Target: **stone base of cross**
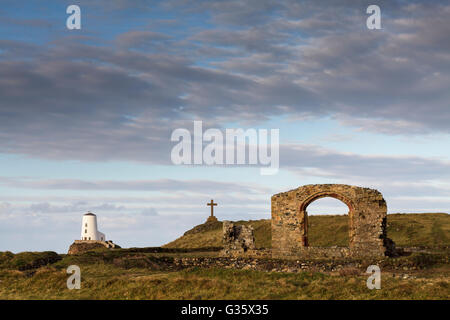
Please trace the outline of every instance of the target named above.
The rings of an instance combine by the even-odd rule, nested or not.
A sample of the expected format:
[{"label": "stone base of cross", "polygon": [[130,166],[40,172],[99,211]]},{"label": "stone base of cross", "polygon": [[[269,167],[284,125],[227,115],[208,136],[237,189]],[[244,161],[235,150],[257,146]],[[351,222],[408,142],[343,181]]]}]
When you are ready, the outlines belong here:
[{"label": "stone base of cross", "polygon": [[217,222],[219,220],[214,216],[209,216],[206,222],[207,223],[213,222]]}]

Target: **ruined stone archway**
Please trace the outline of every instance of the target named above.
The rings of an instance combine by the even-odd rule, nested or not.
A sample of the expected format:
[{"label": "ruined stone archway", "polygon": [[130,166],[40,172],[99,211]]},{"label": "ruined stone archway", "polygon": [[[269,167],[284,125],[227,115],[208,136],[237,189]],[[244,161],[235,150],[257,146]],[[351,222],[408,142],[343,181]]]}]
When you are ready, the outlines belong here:
[{"label": "ruined stone archway", "polygon": [[[320,185],[308,185],[286,192],[272,196],[272,249],[274,256],[297,255],[311,255],[340,256],[344,255],[361,256],[382,256],[386,254],[386,228],[387,206],[382,194],[376,190],[354,186],[338,184],[324,184]],[[307,234],[307,216],[306,209],[311,202],[324,197],[331,197],[341,200],[349,207],[349,248],[345,250],[339,250],[328,248],[316,248],[308,247]]]},{"label": "ruined stone archway", "polygon": [[351,231],[353,223],[352,224],[353,216],[353,211],[354,205],[351,200],[340,194],[324,191],[326,192],[319,192],[312,195],[307,199],[303,201],[300,207],[300,215],[305,217],[305,222],[303,225],[304,230],[302,240],[302,245],[305,247],[309,246],[308,222],[308,216],[307,209],[310,204],[315,201],[321,198],[330,197],[339,200],[345,204],[348,208],[349,226],[349,240],[351,237]]}]

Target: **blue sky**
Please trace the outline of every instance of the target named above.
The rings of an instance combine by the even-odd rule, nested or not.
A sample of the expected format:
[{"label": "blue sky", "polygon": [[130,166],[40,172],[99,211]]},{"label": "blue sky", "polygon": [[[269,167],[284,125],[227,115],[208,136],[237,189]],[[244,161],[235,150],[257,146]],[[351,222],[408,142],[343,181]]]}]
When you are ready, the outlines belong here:
[{"label": "blue sky", "polygon": [[[0,224],[0,251],[53,250],[64,253],[72,241],[78,238],[82,214],[89,209],[97,213],[101,231],[122,246],[156,246],[169,242],[193,226],[203,222],[209,213],[206,203],[212,198],[220,204],[215,210],[219,218],[233,220],[270,218],[270,195],[306,184],[315,183],[343,183],[379,189],[387,200],[389,212],[448,212],[450,207],[450,109],[450,48],[449,3],[434,1],[378,1],[382,14],[382,30],[367,30],[365,9],[374,1],[296,1],[292,0],[206,1],[169,0],[165,1],[7,1],[0,6]],[[176,128],[192,129],[194,120],[202,120],[210,128],[280,129],[280,171],[274,176],[261,176],[258,168],[247,166],[234,167],[176,166],[170,161],[171,133]],[[335,199],[323,199],[312,203],[307,212],[315,214],[346,213],[346,207]],[[68,30],[66,9],[72,3],[81,7],[82,30]]]}]

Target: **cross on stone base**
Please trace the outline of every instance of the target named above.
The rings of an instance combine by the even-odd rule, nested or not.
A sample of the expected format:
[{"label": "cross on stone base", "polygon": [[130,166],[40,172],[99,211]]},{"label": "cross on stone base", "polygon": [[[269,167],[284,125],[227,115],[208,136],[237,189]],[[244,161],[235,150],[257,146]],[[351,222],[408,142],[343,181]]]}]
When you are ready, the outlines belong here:
[{"label": "cross on stone base", "polygon": [[217,206],[217,203],[214,203],[213,199],[212,198],[210,203],[206,203],[208,204],[206,205],[211,207],[211,215],[208,217],[207,222],[214,222],[218,221],[216,217],[214,215],[214,206]]}]

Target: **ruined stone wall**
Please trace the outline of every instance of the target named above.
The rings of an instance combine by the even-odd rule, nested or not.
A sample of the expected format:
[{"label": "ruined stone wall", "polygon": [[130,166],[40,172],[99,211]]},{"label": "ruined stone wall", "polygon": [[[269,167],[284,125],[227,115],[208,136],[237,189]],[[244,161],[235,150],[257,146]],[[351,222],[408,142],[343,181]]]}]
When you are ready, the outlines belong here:
[{"label": "ruined stone wall", "polygon": [[229,221],[223,221],[223,254],[230,255],[235,255],[245,253],[251,250],[256,250],[253,228],[252,226],[236,225]]},{"label": "ruined stone wall", "polygon": [[307,259],[323,259],[330,258],[334,259],[339,258],[346,258],[352,256],[348,247],[336,247],[338,246],[330,247],[312,247],[307,246],[297,249],[296,254],[288,253],[281,254],[275,250],[275,254],[272,256],[279,257],[283,257],[287,255],[292,255],[296,257],[301,257]]},{"label": "ruined stone wall", "polygon": [[[371,257],[362,259],[358,258],[328,259],[309,259],[305,258],[293,259],[282,259],[243,257],[172,257],[141,255],[115,258],[112,263],[118,267],[127,268],[148,268],[149,270],[168,271],[172,271],[181,270],[187,268],[209,268],[242,269],[275,272],[293,272],[314,271],[318,272],[351,271],[347,269],[358,269],[360,274],[366,275],[366,270],[369,265],[378,265],[383,271],[392,270],[404,271],[424,269],[430,267],[420,262],[416,259],[390,259],[386,257]],[[448,264],[450,260],[448,256],[435,257],[433,264]]]},{"label": "ruined stone wall", "polygon": [[[306,256],[312,253],[314,249],[308,247],[308,218],[306,210],[309,204],[320,198],[331,197],[338,199],[345,203],[349,209],[349,250],[348,255],[355,256],[384,256],[386,252],[386,246],[390,241],[386,236],[386,228],[387,206],[382,194],[376,190],[367,188],[338,184],[323,184],[319,185],[308,185],[286,192],[277,194],[271,197],[272,219],[272,245],[273,255],[278,257],[294,255]],[[335,249],[329,249],[331,254]],[[346,254],[343,250],[342,254]]]}]

